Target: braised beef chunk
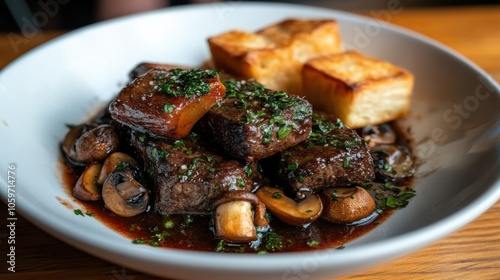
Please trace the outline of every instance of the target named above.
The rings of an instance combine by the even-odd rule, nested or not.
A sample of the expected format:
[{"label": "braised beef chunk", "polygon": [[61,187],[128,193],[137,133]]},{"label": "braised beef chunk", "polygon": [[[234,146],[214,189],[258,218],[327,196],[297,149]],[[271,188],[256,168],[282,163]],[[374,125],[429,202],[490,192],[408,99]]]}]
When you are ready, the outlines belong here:
[{"label": "braised beef chunk", "polygon": [[220,99],[224,96],[225,88],[216,72],[211,70],[192,69],[188,70],[178,68],[173,70],[154,69],[139,77],[123,88],[119,94],[109,105],[109,110],[113,119],[132,128],[152,133],[164,137],[179,139],[187,136],[196,122]]},{"label": "braised beef chunk", "polygon": [[142,62],[132,69],[133,70],[129,73],[129,77],[133,80],[153,69],[162,69],[168,71],[174,69],[180,68],[184,69],[188,69],[188,67],[179,65],[167,64],[152,63],[146,62]]},{"label": "braised beef chunk", "polygon": [[270,156],[287,148],[295,145],[303,141],[307,138],[311,128],[312,107],[305,99],[282,92],[278,92],[267,89],[257,82],[251,80],[243,81],[227,80],[223,82],[226,87],[226,94],[223,100],[215,106],[198,122],[197,127],[203,133],[212,139],[230,155],[249,161],[253,161]]},{"label": "braised beef chunk", "polygon": [[340,120],[331,116],[320,114],[313,114],[313,127],[309,138],[305,141],[296,146],[289,148],[281,153],[278,175],[281,181],[285,183],[293,191],[297,191],[303,188],[307,188],[316,191],[329,186],[346,186],[358,183],[368,182],[374,179],[374,164],[368,147],[363,139],[359,137],[356,131],[344,126]]},{"label": "braised beef chunk", "polygon": [[243,190],[250,191],[259,186],[258,181],[253,179],[258,177],[258,172],[254,163],[245,165],[244,163],[218,155],[205,148],[197,136],[193,132],[189,137],[179,140],[157,139],[150,138],[139,132],[132,132],[131,142],[139,157],[143,162],[146,171],[154,182],[155,202],[155,209],[162,215],[179,213],[202,214],[211,214],[211,203],[219,195],[224,192],[234,190]]}]

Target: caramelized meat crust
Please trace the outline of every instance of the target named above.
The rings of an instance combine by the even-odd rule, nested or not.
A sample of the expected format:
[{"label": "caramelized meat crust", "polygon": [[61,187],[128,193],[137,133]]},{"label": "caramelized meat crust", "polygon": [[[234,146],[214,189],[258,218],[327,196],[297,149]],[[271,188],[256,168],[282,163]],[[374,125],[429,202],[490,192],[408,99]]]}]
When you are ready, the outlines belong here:
[{"label": "caramelized meat crust", "polygon": [[303,141],[308,137],[311,127],[312,106],[306,100],[283,92],[269,90],[260,84],[252,80],[244,81],[224,80],[227,89],[224,99],[210,110],[199,122],[197,128],[210,139],[212,139],[230,155],[249,161],[255,161],[272,155]]},{"label": "caramelized meat crust", "polygon": [[225,88],[215,71],[195,69],[186,70],[186,69],[177,68],[172,70],[154,69],[137,78],[127,85],[111,103],[109,108],[112,118],[125,125],[141,131],[147,131],[158,136],[179,139],[187,136],[196,122],[220,99],[224,96]]},{"label": "caramelized meat crust", "polygon": [[313,128],[309,138],[303,142],[282,152],[280,156],[278,175],[281,182],[293,191],[298,191],[301,189],[309,189],[316,192],[326,187],[335,186],[348,186],[357,183],[363,183],[373,180],[375,176],[373,160],[368,147],[364,140],[358,135],[356,131],[347,127],[338,119],[332,116],[320,114],[313,115]]},{"label": "caramelized meat crust", "polygon": [[144,165],[146,172],[153,181],[153,188],[156,195],[154,207],[161,215],[174,214],[210,214],[213,200],[225,191],[240,190],[250,191],[258,187],[260,178],[256,163],[248,164],[219,155],[208,149],[194,133],[188,137],[180,140],[154,139],[138,132],[133,132],[130,142]]}]

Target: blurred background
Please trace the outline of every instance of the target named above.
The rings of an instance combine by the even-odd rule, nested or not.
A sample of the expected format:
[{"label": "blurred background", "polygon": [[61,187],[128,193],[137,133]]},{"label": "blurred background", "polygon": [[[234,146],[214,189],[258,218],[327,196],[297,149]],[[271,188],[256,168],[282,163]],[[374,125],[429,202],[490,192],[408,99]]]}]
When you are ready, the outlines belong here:
[{"label": "blurred background", "polygon": [[[81,27],[92,23],[125,15],[172,6],[202,3],[217,2],[213,0],[92,0],[0,0],[0,32],[20,32],[22,27],[28,23],[38,23],[36,27],[41,31],[58,29],[69,30]],[[456,5],[500,4],[500,0],[480,0],[476,1],[468,0],[315,0],[311,1],[301,0],[280,0],[271,2],[285,2],[320,6],[348,11],[356,11],[378,9],[386,9],[391,2],[396,2],[407,7],[434,7]]]}]

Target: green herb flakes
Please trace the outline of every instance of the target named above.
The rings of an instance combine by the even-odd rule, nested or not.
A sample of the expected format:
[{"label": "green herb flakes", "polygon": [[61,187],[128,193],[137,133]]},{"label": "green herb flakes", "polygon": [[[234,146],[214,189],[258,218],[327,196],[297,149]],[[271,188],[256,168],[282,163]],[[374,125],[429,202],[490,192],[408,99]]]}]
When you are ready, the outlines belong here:
[{"label": "green herb flakes", "polygon": [[93,217],[94,215],[94,213],[89,211],[86,211],[85,213],[80,209],[77,209],[73,210],[73,211],[75,215],[84,217],[86,216]]},{"label": "green herb flakes", "polygon": [[288,125],[283,125],[285,126],[280,127],[278,131],[278,139],[283,139],[287,137],[290,133],[292,131],[292,127]]},{"label": "green herb flakes", "polygon": [[343,168],[348,169],[346,168],[351,168],[351,158],[348,154],[344,159],[343,164]]},{"label": "green herb flakes", "polygon": [[247,177],[251,177],[253,172],[252,168],[250,166],[246,165],[244,168],[244,170],[246,174]]},{"label": "green herb flakes", "polygon": [[199,97],[203,95],[208,94],[211,90],[210,86],[204,80],[217,77],[218,73],[212,70],[188,69],[190,70],[178,68],[167,71],[166,75],[163,77],[158,76],[156,80],[158,81],[157,89],[161,92],[169,96],[176,97],[181,96],[187,98]]},{"label": "green herb flakes", "polygon": [[311,240],[307,242],[307,245],[310,247],[318,246],[320,243],[318,241],[314,240]]},{"label": "green herb flakes", "polygon": [[175,107],[175,105],[168,103],[164,105],[163,110],[165,113],[170,114],[174,111]]},{"label": "green herb flakes", "polygon": [[77,215],[84,216],[84,215],[81,209],[77,209],[73,211],[75,215]]},{"label": "green herb flakes", "polygon": [[175,226],[174,222],[169,220],[170,221],[166,221],[164,224],[164,226],[166,229],[170,229],[174,227]]},{"label": "green herb flakes", "polygon": [[263,144],[267,144],[270,143],[272,136],[272,126],[270,125],[264,127],[262,132],[263,136],[262,141]]},{"label": "green herb flakes", "polygon": [[299,165],[297,162],[291,162],[285,169],[285,170],[290,171],[297,170]]}]

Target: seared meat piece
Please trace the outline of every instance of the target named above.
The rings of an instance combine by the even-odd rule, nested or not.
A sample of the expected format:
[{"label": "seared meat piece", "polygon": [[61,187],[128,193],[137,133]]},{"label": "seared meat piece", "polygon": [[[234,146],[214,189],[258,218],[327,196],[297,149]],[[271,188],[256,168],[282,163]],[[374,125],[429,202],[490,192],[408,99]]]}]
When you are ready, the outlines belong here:
[{"label": "seared meat piece", "polygon": [[255,169],[256,164],[246,165],[236,160],[229,159],[214,153],[201,145],[196,135],[192,133],[189,137],[179,140],[156,139],[148,138],[140,132],[132,132],[131,142],[138,155],[142,160],[146,171],[154,182],[155,202],[155,209],[162,215],[178,213],[209,214],[211,210],[212,201],[223,192],[234,190],[243,190],[250,191],[259,186],[253,179],[258,177],[259,172]]},{"label": "seared meat piece", "polygon": [[303,142],[282,152],[279,167],[278,176],[281,182],[283,182],[293,191],[297,191],[304,188],[316,191],[329,186],[346,186],[357,183],[361,183],[370,181],[374,179],[374,164],[368,147],[363,139],[359,137],[356,131],[344,126],[340,120],[330,116],[319,114],[313,114],[313,127],[309,138]]},{"label": "seared meat piece", "polygon": [[129,73],[129,77],[133,80],[153,69],[162,69],[168,71],[170,70],[179,68],[184,69],[188,69],[189,67],[179,65],[165,64],[143,62],[139,64]]},{"label": "seared meat piece", "polygon": [[307,138],[311,129],[311,123],[312,107],[305,99],[282,92],[273,91],[252,80],[242,81],[228,80],[224,82],[226,89],[226,94],[222,102],[215,106],[198,122],[197,127],[206,135],[213,140],[228,153],[235,157],[249,161],[253,161],[270,156],[287,148],[296,145]]},{"label": "seared meat piece", "polygon": [[187,136],[196,122],[225,94],[225,88],[215,71],[209,70],[192,69],[188,70],[178,68],[167,71],[162,69],[154,69],[139,77],[126,86],[110,104],[109,109],[112,118],[123,124],[139,130],[145,130],[162,137],[179,139]]}]

